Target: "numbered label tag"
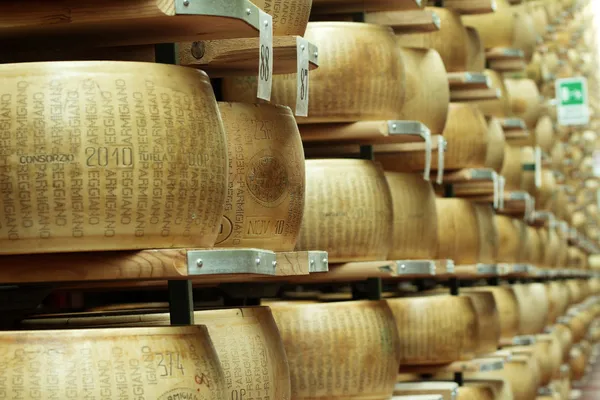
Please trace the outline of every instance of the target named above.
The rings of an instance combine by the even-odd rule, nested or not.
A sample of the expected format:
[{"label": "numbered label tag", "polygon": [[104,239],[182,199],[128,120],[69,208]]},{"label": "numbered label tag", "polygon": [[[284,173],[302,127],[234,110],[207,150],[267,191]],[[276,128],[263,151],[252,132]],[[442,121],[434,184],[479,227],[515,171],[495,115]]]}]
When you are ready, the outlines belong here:
[{"label": "numbered label tag", "polygon": [[260,32],[259,45],[259,63],[258,82],[257,97],[270,102],[271,97],[272,85],[273,59],[273,29],[272,16],[259,9]]},{"label": "numbered label tag", "polygon": [[502,176],[498,176],[498,185],[500,194],[499,199],[499,210],[503,210],[504,208],[504,204],[505,200],[504,196],[506,179]]},{"label": "numbered label tag", "polygon": [[432,151],[431,135],[428,129],[420,135],[424,138],[425,144],[425,159],[424,178],[425,182],[430,180]]},{"label": "numbered label tag", "polygon": [[494,171],[492,175],[493,189],[493,205],[494,209],[498,209],[499,207],[499,187],[498,174]]},{"label": "numbered label tag", "polygon": [[297,37],[297,87],[296,106],[295,115],[300,116],[308,116],[309,79],[309,54],[308,41],[300,37]]},{"label": "numbered label tag", "polygon": [[540,188],[542,185],[542,152],[541,148],[539,146],[535,147],[535,184],[536,188]]},{"label": "numbered label tag", "polygon": [[446,146],[447,143],[443,136],[438,135],[437,140],[438,138],[438,168],[436,182],[438,184],[442,184],[443,182],[444,170],[444,166]]}]

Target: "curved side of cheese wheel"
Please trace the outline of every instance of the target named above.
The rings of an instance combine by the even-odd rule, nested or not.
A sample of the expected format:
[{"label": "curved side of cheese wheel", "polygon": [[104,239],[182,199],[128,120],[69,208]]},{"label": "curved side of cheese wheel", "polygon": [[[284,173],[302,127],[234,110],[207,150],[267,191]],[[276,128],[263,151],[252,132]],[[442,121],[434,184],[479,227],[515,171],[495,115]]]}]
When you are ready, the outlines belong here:
[{"label": "curved side of cheese wheel", "polygon": [[498,172],[502,170],[504,159],[504,150],[506,143],[504,132],[499,119],[492,117],[485,117],[488,125],[488,140],[485,163],[484,166],[487,168],[491,168]]},{"label": "curved side of cheese wheel", "polygon": [[[270,305],[283,340],[289,363],[293,399],[332,399],[365,398],[377,400],[387,400],[393,391],[399,367],[400,353],[400,341],[392,313],[385,301],[348,302],[307,305],[281,304]],[[314,373],[321,370],[333,372],[322,374],[319,379],[323,379],[323,384],[313,384]]]},{"label": "curved side of cheese wheel", "polygon": [[435,195],[431,184],[423,179],[421,174],[385,172],[386,179],[390,189],[393,207],[393,233],[392,246],[388,257],[395,260],[412,259],[435,259],[438,245],[437,218]]},{"label": "curved side of cheese wheel", "polygon": [[521,241],[520,240],[520,233],[517,227],[513,222],[513,219],[504,215],[494,215],[494,221],[498,235],[498,239],[499,243],[498,248],[497,261],[504,263],[513,263],[517,261]]},{"label": "curved side of cheese wheel", "polygon": [[477,314],[478,328],[478,346],[476,350],[476,354],[489,354],[497,351],[501,335],[500,318],[493,293],[484,291],[467,292],[463,295],[470,298]]},{"label": "curved side of cheese wheel", "polygon": [[518,262],[523,262],[521,263],[527,262],[526,259],[528,244],[527,225],[523,220],[513,219],[512,222],[515,226],[518,232],[519,244],[516,260]]},{"label": "curved side of cheese wheel", "polygon": [[306,192],[304,216],[296,251],[317,249],[328,251],[328,262],[367,261],[386,260],[392,244],[392,225],[393,215],[391,194],[383,173],[379,165],[370,161],[343,159],[306,160]]},{"label": "curved side of cheese wheel", "polygon": [[563,167],[563,163],[566,156],[565,151],[564,143],[558,142],[553,145],[550,155],[552,162],[552,167],[560,171]]},{"label": "curved side of cheese wheel", "polygon": [[562,324],[558,324],[554,326],[552,333],[556,335],[559,340],[561,347],[562,352],[563,362],[568,360],[568,355],[573,344],[573,335],[571,331],[567,325]]},{"label": "curved side of cheese wheel", "polygon": [[[60,398],[59,393],[67,393],[74,398],[83,398],[87,396],[118,398],[117,393],[137,393],[152,392],[152,398],[166,400],[176,394],[184,398],[192,398],[198,395],[197,390],[201,390],[204,400],[223,400],[226,395],[226,386],[222,368],[206,328],[202,326],[176,327],[142,328],[111,328],[91,329],[0,332],[3,349],[2,364],[10,362],[11,368],[3,368],[2,377],[7,379],[5,386],[7,392],[18,393],[26,390],[22,382],[36,382],[36,390],[47,395],[54,393]],[[160,374],[169,374],[168,354],[174,357],[173,364],[177,363],[172,372],[172,379],[159,379]],[[115,386],[102,383],[108,375],[120,383]],[[81,384],[72,384],[68,376],[80,377]],[[159,364],[160,356],[164,359],[165,371]],[[152,360],[149,370],[144,368],[148,363],[148,359]],[[29,365],[37,365],[36,369],[30,369]],[[28,343],[25,351],[24,342]]]},{"label": "curved side of cheese wheel", "polygon": [[517,9],[514,13],[514,23],[513,42],[511,47],[519,49],[523,51],[525,61],[527,62],[531,61],[534,52],[537,44],[537,34],[535,30],[533,19],[530,15]]},{"label": "curved side of cheese wheel", "polygon": [[557,265],[560,243],[558,235],[554,229],[543,228],[538,231],[540,235],[540,239],[544,245],[544,251],[542,261],[542,266],[553,267]]},{"label": "curved side of cheese wheel", "polygon": [[585,355],[580,347],[576,346],[577,347],[572,348],[569,354],[569,358],[570,374],[571,380],[575,381],[579,381],[584,377],[587,364],[587,360]]},{"label": "curved side of cheese wheel", "polygon": [[304,155],[300,135],[292,112],[288,107],[263,104],[219,103],[220,110],[227,137],[229,164],[229,188],[225,202],[226,206],[216,243],[217,247],[235,247],[260,248],[275,251],[293,251],[300,229],[304,207],[305,177]]},{"label": "curved side of cheese wheel", "polygon": [[[4,202],[14,202],[14,206],[8,207],[0,219],[0,254],[116,250],[184,247],[209,248],[214,245],[223,209],[227,182],[227,153],[222,123],[209,79],[203,72],[181,67],[158,64],[130,62],[87,61],[83,62],[49,62],[0,65],[0,77],[3,83],[2,103],[4,124],[3,161]],[[23,134],[23,127],[31,127],[30,134]]]},{"label": "curved side of cheese wheel", "polygon": [[502,339],[511,339],[518,334],[519,326],[519,307],[516,296],[510,287],[502,286],[498,286],[496,287],[488,287],[466,288],[462,291],[464,292],[475,291],[490,292],[494,297],[499,316],[501,336]]},{"label": "curved side of cheese wheel", "polygon": [[536,210],[550,210],[552,206],[553,199],[553,195],[557,189],[556,179],[552,171],[546,169],[542,171],[542,182],[541,186],[534,194],[536,202]]},{"label": "curved side of cheese wheel", "polygon": [[540,94],[536,83],[530,79],[505,79],[504,83],[509,95],[511,107],[511,109],[515,116],[523,119],[526,123],[529,129],[535,129],[541,110]]},{"label": "curved side of cheese wheel", "polygon": [[477,264],[480,250],[479,227],[474,205],[469,201],[465,199],[453,198],[436,198],[437,217],[438,225],[438,246],[437,259],[452,259],[458,265],[468,265]]},{"label": "curved side of cheese wheel", "polygon": [[504,146],[504,162],[501,171],[501,175],[506,179],[505,186],[507,190],[517,191],[521,190],[522,170],[522,152],[520,147],[508,145]]},{"label": "curved side of cheese wheel", "polygon": [[555,141],[554,130],[554,125],[553,121],[551,117],[547,115],[542,115],[538,120],[535,129],[535,140],[537,145],[545,152],[549,152],[551,151]]},{"label": "curved side of cheese wheel", "polygon": [[447,72],[456,72],[467,71],[468,53],[468,36],[467,31],[461,20],[460,15],[454,11],[447,8],[431,7],[427,7],[426,9],[434,12],[440,19],[440,28],[438,31],[419,33],[397,34],[399,44],[404,47],[410,47],[434,49],[439,53],[444,62]]},{"label": "curved side of cheese wheel", "polygon": [[478,32],[475,28],[471,27],[466,27],[468,39],[467,46],[467,71],[472,72],[483,72],[485,68],[486,60],[485,53],[485,49],[482,41]]},{"label": "curved side of cheese wheel", "polygon": [[312,0],[286,0],[283,3],[272,0],[256,0],[252,3],[273,17],[273,35],[276,36],[296,35],[300,36],[304,35],[311,11]]},{"label": "curved side of cheese wheel", "polygon": [[495,400],[495,396],[492,388],[484,386],[461,386],[458,390],[456,400]]},{"label": "curved side of cheese wheel", "polygon": [[509,4],[504,0],[496,0],[497,7],[496,11],[492,13],[473,15],[466,15],[462,16],[462,20],[465,25],[477,29],[485,48],[502,47],[512,47],[514,38],[515,18]]},{"label": "curved side of cheese wheel", "polygon": [[533,25],[535,30],[538,35],[542,36],[547,33],[547,27],[549,24],[548,16],[544,8],[538,4],[536,4],[529,7],[530,9],[529,11],[533,21]]},{"label": "curved side of cheese wheel", "polygon": [[527,248],[526,252],[525,261],[531,264],[536,265],[541,265],[543,260],[543,251],[542,244],[540,238],[539,233],[536,228],[529,226],[526,227],[527,233]]},{"label": "curved side of cheese wheel", "polygon": [[387,301],[393,312],[400,338],[401,352],[400,365],[434,365],[472,358],[477,347],[477,338],[478,324],[474,307],[471,299],[467,297],[443,295],[389,299]]},{"label": "curved side of cheese wheel", "polygon": [[501,118],[512,116],[510,98],[507,90],[504,84],[504,82],[500,74],[493,70],[487,69],[483,72],[490,80],[490,87],[500,91],[500,97],[496,99],[473,101],[469,103],[475,104],[479,107],[482,113],[487,116],[493,116]]},{"label": "curved side of cheese wheel", "polygon": [[499,237],[494,220],[495,213],[491,205],[483,204],[474,204],[475,211],[478,224],[479,240],[479,253],[478,262],[482,263],[491,264],[496,263],[497,259],[499,243]]},{"label": "curved side of cheese wheel", "polygon": [[513,285],[513,289],[519,306],[520,324],[519,334],[524,335],[537,334],[542,332],[546,324],[548,313],[549,303],[546,288],[542,283],[533,283],[531,284],[523,284]]},{"label": "curved side of cheese wheel", "polygon": [[435,50],[429,49],[406,48],[400,47],[399,52],[404,63],[406,76],[405,83],[405,91],[406,95],[404,104],[397,119],[404,120],[413,120],[421,122],[427,126],[433,134],[439,134],[443,132],[447,117],[450,94],[446,72],[443,61],[440,56]]},{"label": "curved side of cheese wheel", "polygon": [[[272,398],[290,398],[289,367],[279,332],[270,309],[266,307],[246,307],[197,311],[194,312],[194,322],[207,328],[226,376],[233,376],[242,363],[241,359],[246,355],[252,368],[260,369],[262,373],[257,376],[253,374],[246,376],[242,384],[237,380],[228,383],[226,391],[233,396],[240,390],[246,390],[248,396],[266,395]],[[151,305],[146,304],[135,310],[93,312],[36,316],[22,322],[22,326],[28,329],[39,329],[120,327],[118,328],[145,326],[170,326],[170,315],[164,311],[164,307],[159,307],[156,311],[143,308]],[[251,382],[251,390],[247,384],[249,378]],[[254,389],[259,385],[261,389]]]},{"label": "curved side of cheese wheel", "polygon": [[[405,71],[404,64],[393,34],[390,28],[372,24],[345,22],[310,22],[303,37],[319,47],[319,68],[310,72],[308,117],[297,117],[297,123],[334,122],[350,122],[364,120],[398,120],[405,100]],[[224,78],[222,87],[224,101],[256,102],[257,76]],[[273,75],[273,81],[271,102],[288,106],[294,109],[296,102],[297,74]]]},{"label": "curved side of cheese wheel", "polygon": [[562,361],[562,354],[559,339],[553,334],[536,335],[536,350],[542,354],[547,355],[547,362],[541,372],[541,385],[545,386],[549,384],[553,377],[559,372]]}]

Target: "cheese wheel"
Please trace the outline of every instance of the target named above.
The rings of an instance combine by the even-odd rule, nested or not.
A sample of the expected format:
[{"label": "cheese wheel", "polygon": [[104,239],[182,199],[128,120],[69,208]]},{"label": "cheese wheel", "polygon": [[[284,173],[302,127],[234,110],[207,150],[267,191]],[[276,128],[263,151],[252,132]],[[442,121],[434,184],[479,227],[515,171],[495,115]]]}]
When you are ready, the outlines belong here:
[{"label": "cheese wheel", "polygon": [[548,316],[547,319],[546,324],[549,325],[553,324],[557,319],[557,318],[563,314],[563,309],[566,309],[566,305],[568,301],[568,295],[567,297],[562,289],[563,287],[557,282],[551,282],[553,281],[545,283],[547,291],[549,302]]},{"label": "cheese wheel", "polygon": [[529,355],[514,355],[509,360],[505,361],[503,370],[479,373],[469,373],[465,375],[468,380],[470,377],[483,378],[497,378],[506,380],[512,389],[514,400],[530,400],[535,398],[538,389],[540,378],[539,368],[534,357]]},{"label": "cheese wheel", "polygon": [[455,400],[495,400],[495,395],[493,389],[489,387],[481,385],[482,386],[461,386],[458,390],[458,394]]},{"label": "cheese wheel", "polygon": [[494,215],[494,221],[498,237],[498,245],[497,262],[512,263],[516,262],[519,255],[519,250],[522,237],[521,238],[522,233],[512,218],[502,215]]},{"label": "cheese wheel", "polygon": [[[399,367],[400,351],[400,343],[398,334],[390,308],[385,301],[353,301],[349,302],[296,305],[291,303],[271,305],[273,314],[282,337],[289,364],[292,389],[291,399],[331,400],[340,399],[361,399],[388,400],[394,388]],[[320,370],[324,373],[316,375]]]},{"label": "cheese wheel", "polygon": [[533,265],[541,265],[543,260],[543,250],[542,245],[538,231],[536,228],[529,226],[526,227],[527,232],[526,251],[525,261]]},{"label": "cheese wheel", "polygon": [[532,79],[505,79],[504,83],[507,90],[510,101],[511,109],[514,115],[524,120],[529,129],[535,129],[540,114],[541,108],[540,94],[536,84]]},{"label": "cheese wheel", "polygon": [[493,293],[487,291],[467,292],[463,294],[471,300],[477,315],[478,335],[478,345],[476,349],[476,354],[489,354],[497,351],[500,340],[501,334],[500,318],[495,299]]},{"label": "cheese wheel", "polygon": [[516,219],[511,220],[516,227],[518,233],[519,241],[519,245],[517,254],[516,261],[520,263],[524,263],[527,262],[526,258],[528,246],[527,239],[528,239],[527,232],[527,226],[522,220]]},{"label": "cheese wheel", "polygon": [[557,265],[558,256],[558,252],[560,244],[558,235],[554,229],[543,228],[539,230],[540,240],[545,244],[544,249],[542,261],[542,265],[549,267],[553,267]]},{"label": "cheese wheel", "polygon": [[518,334],[519,326],[519,305],[515,294],[511,288],[506,286],[488,286],[490,287],[461,288],[461,291],[465,293],[472,291],[490,292],[494,297],[499,318],[501,337],[503,339],[511,339]]},{"label": "cheese wheel", "polygon": [[550,210],[552,206],[553,196],[557,189],[556,178],[551,170],[544,169],[542,172],[542,182],[541,186],[534,194],[536,202],[536,210]]},{"label": "cheese wheel", "polygon": [[505,189],[511,191],[518,191],[521,189],[522,169],[522,152],[520,147],[509,145],[507,144],[504,148],[504,160],[500,174],[505,178]]},{"label": "cheese wheel", "polygon": [[194,398],[210,400],[221,400],[225,398],[225,381],[218,357],[205,327],[201,326],[176,327],[100,329],[0,332],[3,348],[0,369],[5,393],[11,393],[10,397],[35,398],[127,398],[134,395],[165,400],[175,398]]},{"label": "cheese wheel", "polygon": [[538,353],[547,356],[547,362],[541,370],[541,385],[547,386],[554,376],[559,372],[562,361],[562,353],[560,343],[558,337],[550,333],[549,334],[539,335],[536,336],[536,341],[535,346]]},{"label": "cheese wheel", "polygon": [[436,258],[438,242],[437,217],[435,194],[430,183],[424,180],[420,174],[386,172],[385,176],[390,189],[393,208],[393,233],[392,246],[388,258],[396,260],[424,259],[431,260]]},{"label": "cheese wheel", "polygon": [[475,28],[470,27],[466,27],[468,37],[467,46],[467,71],[472,72],[483,72],[485,68],[486,60],[485,53],[485,49],[482,41],[478,32]]},{"label": "cheese wheel", "polygon": [[318,249],[328,252],[329,263],[353,261],[386,260],[392,245],[392,225],[393,215],[390,191],[381,168],[372,161],[344,159],[306,160],[306,193],[304,215],[299,238],[296,247],[297,251]]},{"label": "cheese wheel", "polygon": [[482,113],[487,116],[492,116],[502,118],[508,117],[512,115],[509,95],[501,75],[498,72],[488,69],[483,72],[490,81],[490,87],[499,91],[499,98],[494,99],[471,101],[470,103],[475,104],[479,107]]},{"label": "cheese wheel", "polygon": [[541,333],[546,325],[548,313],[549,303],[546,287],[540,283],[531,283],[529,284],[518,284],[511,286],[514,292],[519,306],[519,316],[520,320],[519,325],[519,335],[527,335]]},{"label": "cheese wheel", "polygon": [[[400,119],[400,114],[405,98],[405,75],[403,61],[390,28],[373,24],[344,22],[312,22],[308,24],[304,38],[317,46],[319,50],[319,68],[310,72],[308,117],[297,117],[298,123],[330,122],[350,122],[364,120],[389,120]],[[222,91],[224,100],[231,101],[254,102],[256,97],[257,76],[233,77],[223,79]],[[276,104],[286,105],[295,108],[297,83],[296,74],[273,75],[273,81],[271,101]]]},{"label": "cheese wheel", "polygon": [[[485,164],[488,139],[486,121],[475,105],[463,103],[450,103],[447,119],[443,134],[448,144],[444,159],[444,169],[449,170],[483,167]],[[395,153],[385,153],[377,154],[377,161],[381,162],[385,170],[404,172],[419,170],[425,163],[425,152],[419,151],[399,154]],[[431,157],[431,169],[438,169],[438,157]]]},{"label": "cheese wheel", "polygon": [[515,22],[513,42],[511,47],[522,50],[524,54],[524,58],[526,62],[532,61],[531,60],[537,44],[537,40],[538,36],[535,30],[533,19],[529,14],[517,10],[515,13]]},{"label": "cheese wheel", "polygon": [[568,355],[573,344],[573,335],[571,331],[567,325],[562,324],[558,324],[553,327],[553,332],[559,340],[561,346],[563,361],[568,360]]},{"label": "cheese wheel", "polygon": [[312,0],[286,0],[283,2],[278,2],[271,0],[256,0],[252,2],[259,8],[273,17],[273,35],[277,36],[296,35],[303,36],[305,32],[311,11]]},{"label": "cheese wheel", "polygon": [[542,115],[538,120],[534,131],[536,144],[545,152],[549,153],[551,151],[555,141],[554,132],[554,124],[552,118],[547,115]]},{"label": "cheese wheel", "polygon": [[478,346],[478,334],[477,315],[470,297],[443,295],[431,295],[431,296],[396,298],[387,300],[394,315],[400,338],[401,354],[400,365],[434,365],[472,358]]},{"label": "cheese wheel", "polygon": [[533,147],[529,146],[525,146],[521,148],[521,164],[522,168],[521,183],[521,190],[526,191],[529,193],[535,193],[536,189],[535,180],[536,171],[535,170],[535,151]]},{"label": "cheese wheel", "polygon": [[532,358],[536,364],[539,375],[540,386],[543,382],[544,385],[549,383],[553,376],[551,369],[552,366],[548,351],[548,341],[541,341],[538,343],[536,335],[536,341],[534,345],[522,346],[510,346],[505,348],[515,355],[524,355]]},{"label": "cheese wheel", "polygon": [[552,162],[552,167],[560,171],[563,167],[563,163],[566,156],[565,151],[564,143],[556,142],[552,148],[550,155]]},{"label": "cheese wheel", "polygon": [[439,134],[443,132],[447,117],[450,95],[448,81],[443,61],[438,52],[431,49],[403,48],[399,49],[405,68],[406,77],[404,89],[407,96],[398,116],[398,120],[412,120],[421,122],[427,126],[432,133]]},{"label": "cheese wheel", "polygon": [[582,350],[579,346],[576,346],[570,350],[569,356],[570,376],[572,381],[578,381],[584,378],[587,365],[587,360],[585,355]]},{"label": "cheese wheel", "polygon": [[437,259],[452,259],[458,265],[469,265],[477,263],[480,254],[479,231],[477,216],[473,203],[465,199],[455,198],[436,198],[438,230],[438,246]]},{"label": "cheese wheel", "polygon": [[[269,307],[246,307],[238,308],[194,311],[194,324],[207,326],[226,378],[227,398],[235,396],[244,391],[249,396],[262,396],[274,398],[290,398],[289,371],[285,352],[278,330]],[[170,315],[161,307],[156,312],[142,307],[136,311],[90,312],[86,313],[39,316],[24,321],[20,324],[29,329],[41,329],[107,327],[170,326]],[[244,365],[243,381],[232,379],[238,369],[242,368],[242,361]],[[251,373],[248,368],[260,369],[260,374]]]},{"label": "cheese wheel", "polygon": [[0,161],[3,213],[0,219],[0,254],[85,251],[185,247],[213,247],[217,234],[225,197],[227,164],[226,147],[222,124],[208,76],[200,71],[168,65],[126,62],[50,62],[0,65],[0,75],[3,81],[3,93],[0,98],[0,128],[3,132]]},{"label": "cheese wheel", "polygon": [[462,16],[463,23],[467,26],[477,29],[485,48],[502,47],[511,47],[514,39],[514,34],[515,18],[513,12],[511,12],[510,6],[506,0],[496,0],[496,11],[491,13],[472,15],[466,15]]},{"label": "cheese wheel", "polygon": [[497,259],[499,243],[499,238],[494,221],[495,214],[491,205],[485,204],[474,204],[475,211],[478,224],[479,241],[479,251],[478,262],[482,263],[491,264],[495,263]]},{"label": "cheese wheel", "polygon": [[428,48],[436,50],[444,61],[445,67],[448,72],[459,72],[468,70],[468,33],[461,21],[460,15],[451,9],[435,7],[427,7],[426,10],[432,11],[439,17],[440,23],[440,29],[432,32],[422,32],[402,34],[398,33],[399,43],[404,47]]},{"label": "cheese wheel", "polygon": [[504,150],[506,142],[503,129],[499,119],[492,117],[485,117],[488,125],[488,141],[486,153],[486,157],[484,166],[487,168],[491,168],[497,172],[501,172],[504,159]]},{"label": "cheese wheel", "polygon": [[289,107],[238,103],[220,103],[219,106],[227,137],[229,165],[229,182],[220,232],[216,243],[217,247],[238,247],[267,249],[274,251],[293,251],[300,229],[304,205],[304,154],[299,132],[292,112]]}]

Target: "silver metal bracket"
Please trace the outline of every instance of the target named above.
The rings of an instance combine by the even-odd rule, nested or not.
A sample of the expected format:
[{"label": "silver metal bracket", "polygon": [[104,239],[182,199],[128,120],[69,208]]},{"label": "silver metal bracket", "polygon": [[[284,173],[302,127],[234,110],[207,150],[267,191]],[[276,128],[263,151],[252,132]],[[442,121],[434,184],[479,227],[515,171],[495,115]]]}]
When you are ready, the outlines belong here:
[{"label": "silver metal bracket", "polygon": [[436,270],[435,264],[433,261],[423,260],[396,260],[397,270],[398,276],[407,275],[436,275]]},{"label": "silver metal bracket", "polygon": [[327,272],[329,271],[328,264],[328,253],[325,251],[308,251],[309,265],[309,273],[316,273]]},{"label": "silver metal bracket", "polygon": [[243,20],[255,28],[259,29],[259,8],[250,1],[246,0],[209,1],[202,0],[176,0],[175,5],[175,15],[207,15],[233,18]]},{"label": "silver metal bracket", "polygon": [[499,360],[491,362],[482,363],[480,367],[480,372],[485,372],[496,371],[504,369],[504,361],[499,359]]},{"label": "silver metal bracket", "polygon": [[530,335],[525,335],[523,336],[517,336],[513,338],[513,344],[519,346],[527,346],[532,345],[536,343],[536,339],[534,336]]},{"label": "silver metal bracket", "polygon": [[214,249],[212,250],[191,250],[187,252],[188,270],[188,274],[193,275],[238,274],[252,274],[267,275],[271,276],[276,274],[277,263],[275,253],[271,251],[256,249]]}]

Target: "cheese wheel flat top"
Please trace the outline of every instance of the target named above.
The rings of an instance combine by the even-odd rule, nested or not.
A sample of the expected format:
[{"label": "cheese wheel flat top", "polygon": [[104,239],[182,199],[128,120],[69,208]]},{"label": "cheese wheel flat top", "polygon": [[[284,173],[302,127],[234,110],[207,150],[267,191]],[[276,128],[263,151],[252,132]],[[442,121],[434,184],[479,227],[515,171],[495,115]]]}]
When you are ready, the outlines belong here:
[{"label": "cheese wheel flat top", "polygon": [[222,400],[226,394],[224,375],[206,328],[202,326],[180,327],[96,329],[0,332],[0,339],[3,343],[0,358],[0,370],[4,379],[3,388],[14,397],[32,398],[39,394],[41,398],[84,398],[88,396],[99,398],[114,398],[138,396],[167,400],[175,397],[214,400]]},{"label": "cheese wheel flat top", "polygon": [[486,157],[484,166],[487,168],[491,168],[499,173],[501,172],[504,160],[504,149],[506,142],[503,129],[499,119],[492,117],[485,117],[488,125],[488,141],[486,153]]},{"label": "cheese wheel flat top", "polygon": [[272,311],[283,340],[289,363],[293,399],[321,400],[350,399],[388,400],[393,391],[399,367],[400,353],[400,345],[399,338],[390,309],[385,301],[350,301],[350,302],[315,304],[271,304]]},{"label": "cheese wheel flat top", "polygon": [[393,218],[391,194],[382,170],[377,164],[370,161],[345,159],[306,160],[306,192],[304,216],[299,239],[295,250],[323,250],[328,252],[329,263],[355,261],[377,261],[386,260],[392,244],[392,224]]},{"label": "cheese wheel flat top", "polygon": [[0,96],[0,129],[3,133],[0,143],[0,179],[3,183],[0,224],[0,254],[186,247],[212,247],[217,235],[225,197],[227,164],[226,145],[221,121],[209,79],[203,72],[181,67],[147,63],[121,62],[51,62],[0,65],[3,92]]},{"label": "cheese wheel flat top", "polygon": [[274,251],[293,251],[300,229],[304,207],[304,190],[305,178],[304,155],[300,135],[292,111],[287,107],[262,104],[226,103],[219,103],[220,110],[227,138],[229,163],[229,182],[220,232],[216,243],[217,247],[238,247],[267,249]]},{"label": "cheese wheel flat top", "polygon": [[435,259],[438,245],[437,216],[435,195],[431,183],[423,180],[421,174],[386,172],[385,176],[390,189],[393,208],[393,242],[388,258],[393,260],[416,259]]},{"label": "cheese wheel flat top", "polygon": [[529,129],[535,129],[541,110],[540,94],[536,83],[530,79],[505,79],[504,81],[510,100],[511,108],[514,115],[524,120]]},{"label": "cheese wheel flat top", "polygon": [[[405,97],[405,77],[404,64],[393,34],[390,28],[372,24],[344,22],[310,22],[303,37],[319,47],[320,68],[310,72],[308,117],[297,117],[298,123],[330,122],[350,122],[364,120],[390,120],[399,119]],[[229,101],[254,102],[256,97],[256,76],[250,77],[232,77],[223,79],[223,99]],[[273,75],[272,103],[295,107],[297,86],[296,74]]]},{"label": "cheese wheel flat top", "polygon": [[471,299],[467,297],[443,295],[431,295],[431,296],[399,298],[386,300],[393,312],[400,338],[401,352],[400,365],[438,365],[472,358],[478,346],[478,327],[477,316]]},{"label": "cheese wheel flat top", "polygon": [[466,28],[462,23],[459,14],[449,8],[427,7],[426,9],[434,12],[440,18],[440,29],[437,31],[421,33],[398,33],[398,41],[402,47],[407,47],[428,48],[436,50],[444,61],[445,67],[448,72],[458,72],[467,71],[468,53],[468,42],[469,40]]},{"label": "cheese wheel flat top", "polygon": [[421,122],[426,125],[433,134],[441,134],[446,123],[450,94],[446,71],[443,61],[438,52],[432,49],[403,48],[399,50],[405,66],[405,89],[406,97],[398,118],[402,120],[413,120]]},{"label": "cheese wheel flat top", "polygon": [[469,265],[477,263],[480,254],[479,231],[477,216],[473,203],[465,199],[453,198],[436,198],[438,229],[438,259],[452,259],[458,265]]},{"label": "cheese wheel flat top", "polygon": [[[262,396],[281,399],[290,398],[289,371],[285,352],[277,327],[269,307],[246,307],[238,308],[194,311],[195,324],[207,327],[225,375],[227,396],[234,396],[242,390],[249,396]],[[22,326],[28,329],[54,329],[61,328],[118,327],[125,330],[124,327],[170,325],[170,315],[163,309],[159,311],[140,309],[135,311],[92,312],[38,316],[22,321]],[[242,382],[234,378],[241,368]],[[261,370],[260,374],[253,373],[252,369]],[[254,383],[248,386],[248,382]]]},{"label": "cheese wheel flat top", "polygon": [[286,0],[282,1],[268,0],[256,0],[252,3],[273,17],[273,36],[284,36],[295,35],[302,36],[304,35],[311,11],[312,0]]}]

